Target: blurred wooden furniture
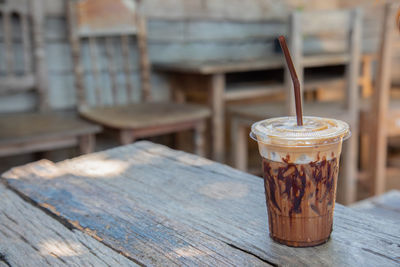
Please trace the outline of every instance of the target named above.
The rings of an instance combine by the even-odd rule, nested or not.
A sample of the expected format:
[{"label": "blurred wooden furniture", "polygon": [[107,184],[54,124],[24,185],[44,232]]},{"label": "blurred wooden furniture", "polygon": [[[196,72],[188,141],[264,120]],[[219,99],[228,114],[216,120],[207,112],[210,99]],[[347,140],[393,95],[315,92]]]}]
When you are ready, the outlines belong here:
[{"label": "blurred wooden furniture", "polygon": [[[44,35],[44,18],[42,0],[5,0],[0,3],[0,9],[2,32],[2,57],[5,61],[3,65],[5,70],[0,72],[0,96],[7,96],[34,91],[37,96],[37,109],[41,112],[8,113],[0,115],[0,156],[4,156],[32,152],[37,152],[79,145],[81,153],[93,152],[95,139],[94,134],[100,131],[100,127],[81,120],[71,112],[52,111],[49,109],[48,96],[47,71],[45,62],[44,45],[43,41]],[[22,52],[15,50],[22,47]]]},{"label": "blurred wooden furniture", "polygon": [[174,98],[179,102],[186,102],[186,90],[195,91],[207,91],[208,103],[212,111],[211,120],[211,129],[212,158],[219,162],[224,162],[225,158],[225,102],[228,100],[234,100],[249,96],[254,97],[260,95],[262,96],[271,92],[265,92],[264,88],[252,88],[252,90],[242,90],[239,88],[228,93],[226,89],[226,74],[245,71],[251,71],[283,67],[283,61],[277,57],[266,60],[252,61],[226,61],[204,62],[186,62],[154,63],[154,69],[168,74],[169,82]]},{"label": "blurred wooden furniture", "polygon": [[[146,24],[138,9],[137,1],[93,0],[73,1],[69,2],[69,10],[70,36],[74,60],[74,69],[79,96],[79,113],[85,118],[117,132],[118,132],[120,144],[128,144],[139,138],[148,137],[163,134],[180,132],[186,130],[195,130],[194,140],[196,153],[204,155],[204,136],[206,121],[210,114],[208,108],[203,106],[171,102],[151,103],[150,68],[147,52],[146,31]],[[132,39],[135,35],[138,50],[141,91],[141,103],[132,103],[133,87],[132,79],[133,71],[131,50],[133,43]],[[85,71],[81,54],[84,41],[88,44],[90,57],[90,71]],[[88,72],[92,74],[95,90],[91,92],[85,81]],[[103,71],[99,63],[105,57],[107,69]],[[100,78],[106,72],[107,83]],[[107,89],[108,82],[112,85]]]},{"label": "blurred wooden furniture", "polygon": [[350,206],[352,209],[373,215],[378,219],[384,218],[385,219],[389,219],[393,221],[400,222],[400,190],[392,190],[380,196],[371,197],[355,203]]},{"label": "blurred wooden furniture", "polygon": [[[208,102],[212,111],[211,126],[212,145],[213,159],[220,162],[225,161],[225,106],[226,102],[246,99],[264,97],[281,92],[284,87],[282,83],[266,84],[257,83],[250,85],[242,85],[226,86],[226,75],[233,73],[246,72],[284,68],[284,60],[282,56],[276,54],[266,58],[255,60],[230,61],[188,62],[154,62],[154,69],[168,74],[171,89],[173,90],[175,99],[181,102],[185,102],[185,90],[192,92],[199,91],[207,91]],[[330,54],[325,54],[316,56],[312,55],[304,59],[303,64],[307,67],[311,67],[337,65],[343,64],[348,61],[348,55]],[[313,89],[318,85],[331,87],[340,86],[344,80],[335,78],[317,77],[306,84],[306,90]]]},{"label": "blurred wooden furniture", "polygon": [[[338,201],[348,204],[354,201],[357,172],[358,114],[358,80],[360,53],[361,17],[359,10],[338,10],[336,11],[301,12],[295,12],[291,15],[289,36],[291,53],[300,81],[305,85],[301,88],[307,88],[308,81],[304,79],[303,75],[307,60],[309,57],[321,60],[326,57],[340,58],[346,62],[346,73],[345,77],[346,91],[345,101],[326,103],[313,102],[303,104],[303,114],[324,117],[330,117],[344,120],[350,124],[353,137],[344,144],[342,165],[340,173],[344,177],[338,180],[342,185],[338,192]],[[295,115],[295,104],[291,80],[287,70],[286,77],[287,99],[285,103],[274,102],[247,106],[234,106],[229,109],[232,118],[231,129],[231,143],[234,166],[241,170],[247,170],[247,156],[248,129],[254,121],[275,117],[291,115]],[[329,37],[338,35],[344,37],[348,45],[347,50],[330,55],[311,55],[303,54],[302,44],[304,39],[313,36]],[[318,84],[329,83],[331,78],[327,77],[316,82]],[[323,21],[328,22],[322,24],[317,21]]]},{"label": "blurred wooden furniture", "polygon": [[363,53],[361,63],[362,61],[361,72],[361,73],[359,81],[362,91],[362,97],[365,98],[371,97],[373,90],[373,74],[372,65],[373,63],[376,59],[376,55],[373,53]]},{"label": "blurred wooden furniture", "polygon": [[[25,223],[18,214],[39,214],[38,206],[54,218],[40,213],[45,225],[55,218],[63,223],[51,228],[67,237],[73,235],[85,244],[80,252],[60,254],[64,251],[59,235],[51,233],[55,238],[41,245],[39,251],[28,250],[35,256],[43,251],[50,255],[55,246],[59,252],[52,262],[62,259],[68,262],[86,257],[86,249],[95,251],[98,259],[106,258],[105,264],[123,265],[129,262],[143,266],[356,266],[363,262],[370,266],[396,266],[399,262],[400,249],[399,224],[385,218],[376,219],[336,203],[333,233],[327,244],[307,249],[292,248],[273,242],[269,235],[263,180],[221,164],[193,155],[144,141],[57,163],[44,160],[12,169],[3,175],[4,182],[25,199],[18,198],[9,190],[5,194],[18,202],[4,200],[0,204],[0,241],[8,245],[10,239],[15,238],[15,232],[9,229],[19,229],[22,237],[16,240],[22,246],[33,242],[32,233],[20,226]],[[19,250],[4,250],[5,259],[21,262]],[[119,252],[124,261],[112,253],[103,253],[105,246]],[[9,212],[10,207],[18,207],[16,213]],[[36,222],[33,216],[27,216],[26,220]],[[1,218],[5,220],[9,227],[3,227]],[[68,240],[69,247],[77,243]],[[63,231],[62,227],[74,229]],[[25,258],[33,255],[26,252]],[[121,264],[110,264],[119,260]],[[4,231],[10,235],[3,237]],[[99,251],[93,249],[95,243]]]},{"label": "blurred wooden furniture", "polygon": [[378,61],[377,76],[374,90],[369,105],[364,105],[361,114],[360,126],[361,132],[369,134],[368,150],[369,158],[367,174],[370,185],[370,190],[373,195],[381,194],[385,191],[387,150],[387,137],[400,136],[400,100],[390,100],[390,90],[392,86],[392,63],[394,55],[392,51],[396,48],[396,44],[400,44],[399,31],[395,28],[396,14],[398,6],[394,4],[386,4],[385,9],[381,34],[381,42],[378,57]]}]

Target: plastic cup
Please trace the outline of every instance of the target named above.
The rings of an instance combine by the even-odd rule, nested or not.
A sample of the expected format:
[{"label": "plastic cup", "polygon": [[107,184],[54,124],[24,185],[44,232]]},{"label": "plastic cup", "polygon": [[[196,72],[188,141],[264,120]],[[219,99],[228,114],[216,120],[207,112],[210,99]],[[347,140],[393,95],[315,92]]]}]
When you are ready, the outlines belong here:
[{"label": "plastic cup", "polygon": [[339,160],[343,141],[351,135],[349,125],[342,121],[331,119],[305,116],[303,120],[303,126],[297,126],[296,117],[282,117],[269,119],[257,122],[252,125],[251,137],[257,141],[262,160],[270,237],[277,242],[290,246],[299,247],[305,247],[314,246],[325,243],[329,238],[332,230],[334,208],[336,196],[336,189],[339,167]]}]

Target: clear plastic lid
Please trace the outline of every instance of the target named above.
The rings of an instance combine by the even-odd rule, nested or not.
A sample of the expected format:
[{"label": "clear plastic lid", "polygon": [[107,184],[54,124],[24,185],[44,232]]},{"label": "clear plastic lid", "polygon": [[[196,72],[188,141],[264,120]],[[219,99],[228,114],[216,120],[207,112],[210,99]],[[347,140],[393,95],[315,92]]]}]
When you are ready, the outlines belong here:
[{"label": "clear plastic lid", "polygon": [[327,145],[339,142],[348,138],[351,136],[349,125],[345,122],[333,119],[307,116],[303,116],[303,126],[297,126],[297,122],[296,117],[281,117],[268,119],[254,123],[252,126],[250,136],[257,141],[269,145],[274,145],[294,147],[302,147],[320,145]]}]

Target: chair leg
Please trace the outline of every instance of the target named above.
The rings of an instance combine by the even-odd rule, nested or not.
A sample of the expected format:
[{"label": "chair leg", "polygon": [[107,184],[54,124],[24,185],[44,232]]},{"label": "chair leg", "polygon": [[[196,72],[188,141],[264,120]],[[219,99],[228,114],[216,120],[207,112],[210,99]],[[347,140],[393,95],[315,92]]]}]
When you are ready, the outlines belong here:
[{"label": "chair leg", "polygon": [[368,171],[370,147],[370,136],[367,135],[369,134],[361,134],[360,137],[360,167],[362,171]]},{"label": "chair leg", "polygon": [[246,129],[247,129],[246,125],[242,124],[237,118],[232,118],[231,123],[231,141],[230,143],[232,151],[233,157],[233,166],[237,169],[243,171],[247,171],[248,167],[248,154],[247,156],[248,148],[248,142],[247,133]]},{"label": "chair leg", "polygon": [[89,135],[84,135],[79,137],[79,145],[80,153],[82,154],[86,154],[94,152],[95,146],[95,135],[93,134],[87,134]]},{"label": "chair leg", "polygon": [[204,121],[202,121],[196,124],[194,131],[194,140],[195,154],[196,154],[203,157],[205,156],[205,144],[206,122]]},{"label": "chair leg", "polygon": [[342,160],[341,168],[339,169],[340,175],[339,182],[338,180],[337,201],[340,203],[346,205],[353,203],[356,199],[357,179],[357,148],[358,150],[357,142],[358,142],[356,132],[350,139],[346,142],[348,143],[344,143],[342,154],[343,155]]},{"label": "chair leg", "polygon": [[135,139],[133,134],[132,130],[120,130],[119,135],[119,141],[121,145],[127,145],[133,143]]}]

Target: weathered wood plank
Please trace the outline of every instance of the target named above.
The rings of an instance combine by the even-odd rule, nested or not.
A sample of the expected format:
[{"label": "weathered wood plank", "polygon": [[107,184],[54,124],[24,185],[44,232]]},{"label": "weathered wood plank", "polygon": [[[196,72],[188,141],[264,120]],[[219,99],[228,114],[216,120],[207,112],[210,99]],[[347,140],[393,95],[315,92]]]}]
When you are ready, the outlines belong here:
[{"label": "weathered wood plank", "polygon": [[[56,42],[60,42],[67,43],[68,41],[68,32],[65,14],[63,14],[63,16],[51,17],[47,16],[45,22],[45,27],[46,31],[45,34],[45,38],[48,43]],[[65,9],[64,12],[65,13]]]},{"label": "weathered wood plank", "polygon": [[70,230],[59,222],[24,200],[10,190],[5,188],[3,184],[0,184],[0,194],[1,198],[0,209],[0,266],[61,266],[65,265],[86,266],[90,265],[95,266],[138,266],[137,264],[102,244],[91,237],[77,230]]},{"label": "weathered wood plank", "polygon": [[45,5],[46,13],[47,15],[55,17],[56,16],[65,16],[65,13],[66,5],[64,0],[45,0]]},{"label": "weathered wood plank", "polygon": [[11,17],[11,13],[3,13],[2,15],[3,21],[3,25],[2,23],[4,35],[3,37],[5,46],[4,45],[5,50],[6,68],[7,72],[6,73],[10,76],[12,76],[16,73],[12,73],[14,72],[14,62],[12,46],[12,32]]},{"label": "weathered wood plank", "polygon": [[[60,75],[71,74],[73,73],[71,53],[71,48],[66,42],[58,41],[47,41],[46,48],[46,53],[48,54],[47,61],[49,74],[54,75]],[[89,56],[87,56],[87,62],[89,62]],[[49,78],[53,78],[49,75]]]},{"label": "weathered wood plank", "polygon": [[27,75],[23,77],[8,76],[10,77],[2,78],[0,81],[0,95],[11,94],[9,93],[25,92],[34,88],[35,82],[35,77],[32,75]]},{"label": "weathered wood plank", "polygon": [[49,162],[40,162],[14,169],[4,175],[9,185],[19,191],[56,215],[107,244],[119,248],[125,256],[138,257],[143,263],[164,264],[169,263],[194,265],[203,264],[244,265],[245,261],[249,265],[264,263],[251,255],[268,262],[279,265],[324,265],[332,266],[361,264],[367,266],[395,266],[399,264],[400,247],[399,226],[382,219],[378,221],[366,215],[352,211],[337,204],[336,208],[334,230],[330,241],[326,244],[318,247],[303,249],[290,248],[273,242],[268,236],[267,217],[263,184],[262,180],[220,164],[191,155],[146,142],[139,142],[134,145],[122,147],[62,162],[56,165]]},{"label": "weathered wood plank", "polygon": [[114,104],[117,104],[118,92],[117,88],[116,73],[116,66],[115,64],[113,55],[114,55],[113,43],[113,39],[111,37],[107,37],[105,40],[105,46],[107,59],[108,65],[107,63],[109,78],[110,76],[111,86],[112,100]]},{"label": "weathered wood plank", "polygon": [[[351,23],[351,17],[352,13],[351,11],[347,12],[343,12],[343,10],[338,10],[318,11],[317,13],[315,9],[311,11],[300,11],[301,17],[302,30],[305,35],[326,32],[332,35],[334,32],[341,31],[347,31],[351,28],[349,26]],[[322,23],[326,26],[321,31],[321,23]]]},{"label": "weathered wood plank", "polygon": [[[47,207],[58,214],[58,210],[64,213],[63,209],[60,205],[63,197],[69,196],[71,204],[77,209],[73,220],[67,220],[71,225],[85,232],[109,246],[119,249],[123,255],[133,258],[146,265],[168,266],[173,265],[179,265],[202,266],[206,265],[223,266],[229,266],[235,263],[242,266],[267,266],[269,265],[251,255],[239,251],[220,241],[187,226],[166,218],[152,211],[146,211],[139,203],[127,196],[128,205],[121,202],[117,204],[123,209],[118,210],[106,203],[119,198],[112,192],[109,200],[106,196],[99,201],[92,197],[100,187],[86,188],[79,188],[80,193],[85,199],[69,194],[74,184],[68,184],[65,190],[53,191],[57,197],[56,203],[49,202]],[[52,175],[63,175],[51,162],[41,161],[42,167],[47,166]],[[32,198],[43,207],[39,192],[38,198]],[[100,206],[104,206],[106,210],[99,209]],[[84,208],[83,212],[77,210]],[[80,201],[85,204],[81,206]],[[93,216],[89,215],[93,211]],[[68,209],[73,206],[66,207]]]},{"label": "weathered wood plank", "polygon": [[31,47],[30,34],[28,26],[29,20],[28,16],[24,15],[21,18],[22,36],[23,48],[23,52],[24,68],[25,74],[31,73],[32,66],[31,63],[31,53],[30,55]]},{"label": "weathered wood plank", "polygon": [[391,190],[383,195],[371,198],[358,202],[351,206],[353,209],[367,213],[372,215],[378,219],[382,218],[389,219],[396,221],[400,221],[400,191]]},{"label": "weathered wood plank", "polygon": [[125,36],[121,36],[121,37],[122,59],[124,68],[125,76],[126,91],[128,99],[128,102],[132,101],[133,89],[133,85],[130,76],[132,72],[131,55],[130,51],[131,52],[129,44],[129,37]]},{"label": "weathered wood plank", "polygon": [[95,86],[96,103],[100,105],[102,104],[102,92],[99,79],[100,79],[99,74],[99,69],[97,60],[98,56],[97,47],[97,42],[95,38],[91,37],[88,38],[88,39],[90,55],[91,68]]},{"label": "weathered wood plank", "polygon": [[218,20],[249,21],[269,19],[283,19],[286,17],[288,10],[299,8],[306,10],[315,9],[333,9],[338,7],[337,0],[327,1],[284,1],[262,0],[249,0],[245,1],[239,0],[230,0],[228,5],[224,0],[147,0],[144,7],[146,15],[153,18],[170,19],[191,19],[196,20],[200,19],[207,20]]},{"label": "weathered wood plank", "polygon": [[274,46],[273,42],[256,41],[240,43],[228,41],[224,43],[208,42],[197,42],[181,43],[173,42],[169,43],[149,42],[149,48],[151,59],[154,61],[168,62],[175,61],[186,61],[223,60],[229,59],[230,60],[247,60],[270,56]]},{"label": "weathered wood plank", "polygon": [[148,24],[149,30],[149,41],[154,42],[164,42],[168,41],[183,42],[203,42],[208,41],[212,42],[225,41],[234,41],[255,40],[259,39],[263,40],[270,39],[275,39],[278,35],[286,33],[286,24],[282,21],[257,21],[245,23],[236,21],[218,21],[196,20],[178,20],[174,21],[151,19]]}]

